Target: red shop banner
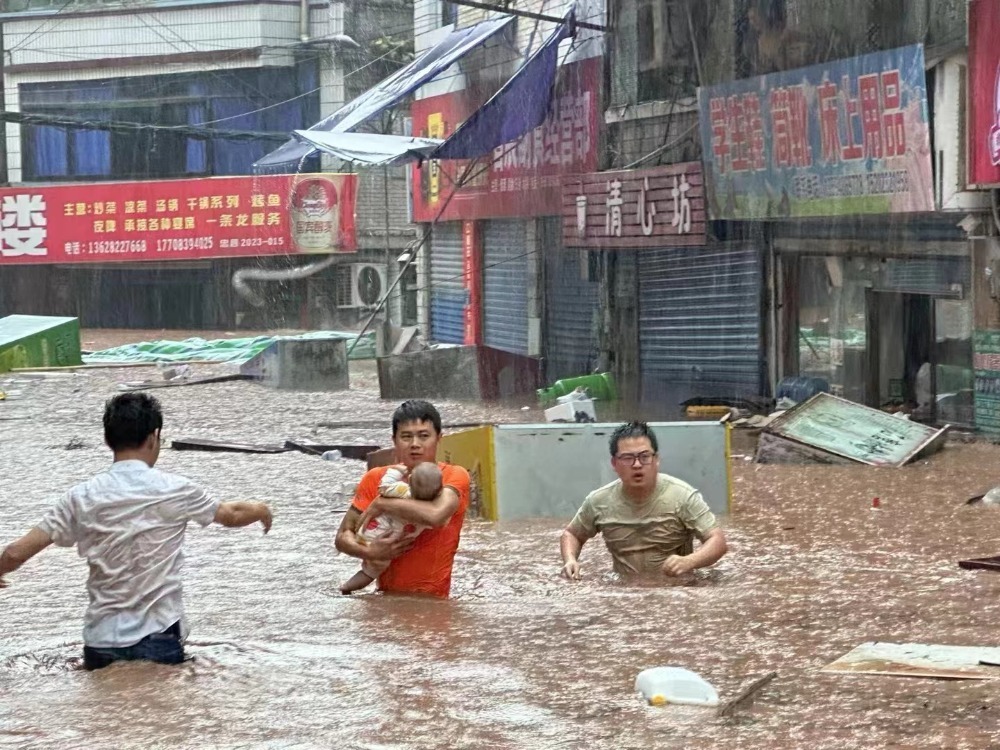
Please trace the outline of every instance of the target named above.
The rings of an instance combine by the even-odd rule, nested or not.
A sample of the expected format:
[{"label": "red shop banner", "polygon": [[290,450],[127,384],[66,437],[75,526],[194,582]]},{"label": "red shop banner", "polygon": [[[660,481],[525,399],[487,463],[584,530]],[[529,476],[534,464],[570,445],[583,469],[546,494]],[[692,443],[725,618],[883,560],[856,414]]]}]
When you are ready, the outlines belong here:
[{"label": "red shop banner", "polygon": [[326,254],[356,252],[355,214],[357,175],[305,174],[250,177],[229,177],[182,180],[11,188],[0,189],[0,265],[12,264],[161,261],[290,254]]},{"label": "red shop banner", "polygon": [[[559,215],[561,208],[561,185],[564,176],[593,171],[597,168],[597,143],[599,134],[601,58],[590,58],[561,66],[549,116],[543,124],[517,142],[500,146],[492,155],[473,162],[461,160],[433,161],[413,167],[413,221],[420,222]],[[414,101],[411,107],[414,135],[433,138],[447,138],[478,107],[465,90]],[[459,180],[464,187],[452,197]]]},{"label": "red shop banner", "polygon": [[1000,0],[972,0],[969,6],[969,98],[970,116],[968,122],[969,180],[970,186],[981,187],[1000,186]]}]

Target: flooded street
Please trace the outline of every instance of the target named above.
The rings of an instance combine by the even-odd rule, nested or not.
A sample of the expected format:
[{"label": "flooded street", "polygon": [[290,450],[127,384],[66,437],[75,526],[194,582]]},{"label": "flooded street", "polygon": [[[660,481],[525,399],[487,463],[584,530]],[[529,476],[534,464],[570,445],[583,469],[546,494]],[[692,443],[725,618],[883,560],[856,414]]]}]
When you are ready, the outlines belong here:
[{"label": "flooded street", "polygon": [[[158,466],[201,482],[222,500],[265,500],[274,510],[274,530],[188,527],[185,594],[192,660],[177,668],[131,662],[89,674],[79,669],[86,568],[73,550],[51,548],[9,578],[10,588],[0,590],[0,748],[723,748],[996,747],[1000,742],[1000,683],[821,674],[817,670],[862,642],[873,640],[999,646],[1000,574],[959,570],[956,560],[1000,554],[1000,508],[963,506],[962,501],[1000,482],[1000,447],[952,444],[940,455],[902,470],[760,466],[734,459],[735,512],[722,519],[732,550],[718,566],[680,586],[627,586],[610,579],[610,559],[597,539],[583,550],[583,581],[575,585],[559,579],[558,537],[566,519],[497,524],[467,519],[455,565],[451,600],[339,595],[336,586],[358,568],[356,560],[334,554],[333,537],[349,499],[335,494],[365,471],[361,461],[329,462],[299,453],[268,455],[163,451]],[[0,379],[15,398],[0,405],[0,545],[34,526],[55,496],[109,465],[110,452],[101,445],[101,406],[121,382],[156,377],[152,367]],[[389,417],[396,404],[380,401],[371,363],[357,363],[350,393],[293,394],[241,381],[157,390],[165,410],[164,442],[183,437],[266,443],[297,437],[326,442],[389,444]],[[715,685],[724,701],[768,671],[779,674],[751,703],[723,719],[704,709],[647,706],[631,692],[637,672],[661,664],[696,670]],[[440,402],[444,422],[537,419],[537,412]],[[359,430],[320,427],[354,420]],[[196,374],[223,372],[222,366],[197,366]],[[883,509],[869,510],[876,495]]]}]

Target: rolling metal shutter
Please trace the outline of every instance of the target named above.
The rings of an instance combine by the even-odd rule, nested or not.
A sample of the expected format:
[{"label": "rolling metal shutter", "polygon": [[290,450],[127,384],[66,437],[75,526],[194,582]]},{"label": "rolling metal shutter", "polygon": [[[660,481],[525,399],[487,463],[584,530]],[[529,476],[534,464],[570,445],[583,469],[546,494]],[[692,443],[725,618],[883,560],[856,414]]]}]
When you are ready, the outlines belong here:
[{"label": "rolling metal shutter", "polygon": [[761,331],[762,269],[757,248],[731,245],[712,248],[686,248],[640,252],[640,362],[642,370],[642,400],[671,410],[687,399],[700,396],[758,396],[761,392],[763,367]]},{"label": "rolling metal shutter", "polygon": [[484,299],[483,308],[484,342],[487,346],[518,354],[528,355],[528,272],[529,264],[526,225],[525,221],[495,220],[484,222],[483,232],[484,256]]},{"label": "rolling metal shutter", "polygon": [[435,225],[433,229],[430,258],[431,274],[430,306],[431,328],[431,340],[441,343],[464,343],[464,309],[468,296],[464,285],[461,222],[449,222]]},{"label": "rolling metal shutter", "polygon": [[589,374],[596,365],[598,352],[599,283],[587,279],[589,251],[570,250],[546,247],[546,380],[550,382],[566,377]]}]

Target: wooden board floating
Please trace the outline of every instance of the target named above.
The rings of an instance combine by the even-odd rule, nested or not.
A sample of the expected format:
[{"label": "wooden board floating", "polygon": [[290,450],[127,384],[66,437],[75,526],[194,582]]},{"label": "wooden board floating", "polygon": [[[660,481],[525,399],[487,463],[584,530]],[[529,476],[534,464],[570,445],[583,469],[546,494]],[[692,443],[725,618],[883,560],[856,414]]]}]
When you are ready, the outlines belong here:
[{"label": "wooden board floating", "polygon": [[1000,662],[1000,647],[976,647],[924,644],[903,644],[879,642],[868,642],[861,645],[824,667],[819,671],[846,674],[880,675],[960,680],[1000,680],[1000,672],[997,668],[984,665],[980,662]]},{"label": "wooden board floating", "polygon": [[133,390],[144,390],[176,387],[189,386],[213,383],[219,383],[242,380],[249,380],[247,376],[240,374],[229,374],[227,375],[213,376],[170,381],[146,381],[135,383],[126,383],[121,385],[119,389],[128,391]]}]

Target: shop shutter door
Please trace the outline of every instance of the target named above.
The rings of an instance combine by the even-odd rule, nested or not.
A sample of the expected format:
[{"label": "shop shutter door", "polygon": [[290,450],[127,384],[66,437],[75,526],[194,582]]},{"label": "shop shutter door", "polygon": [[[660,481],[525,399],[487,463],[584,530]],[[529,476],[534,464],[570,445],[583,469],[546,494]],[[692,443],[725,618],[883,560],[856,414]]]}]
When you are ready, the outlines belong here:
[{"label": "shop shutter door", "polygon": [[565,377],[587,374],[596,366],[598,351],[598,283],[587,279],[588,251],[558,249],[551,250],[546,246],[546,381],[551,382]]},{"label": "shop shutter door", "polygon": [[431,288],[430,292],[431,340],[441,343],[464,343],[464,309],[467,298],[463,275],[461,225],[458,221],[434,225],[431,242]]},{"label": "shop shutter door", "polygon": [[753,247],[721,246],[714,248],[688,248],[640,252],[640,360],[642,371],[642,401],[669,411],[679,410],[680,402],[697,396],[753,397],[761,393],[763,367],[761,333],[762,271],[758,251]]},{"label": "shop shutter door", "polygon": [[528,274],[529,262],[534,260],[527,257],[526,223],[522,221],[489,221],[484,223],[483,239],[484,247],[484,303],[483,307],[484,343],[488,346],[514,353],[527,355],[528,351]]}]

